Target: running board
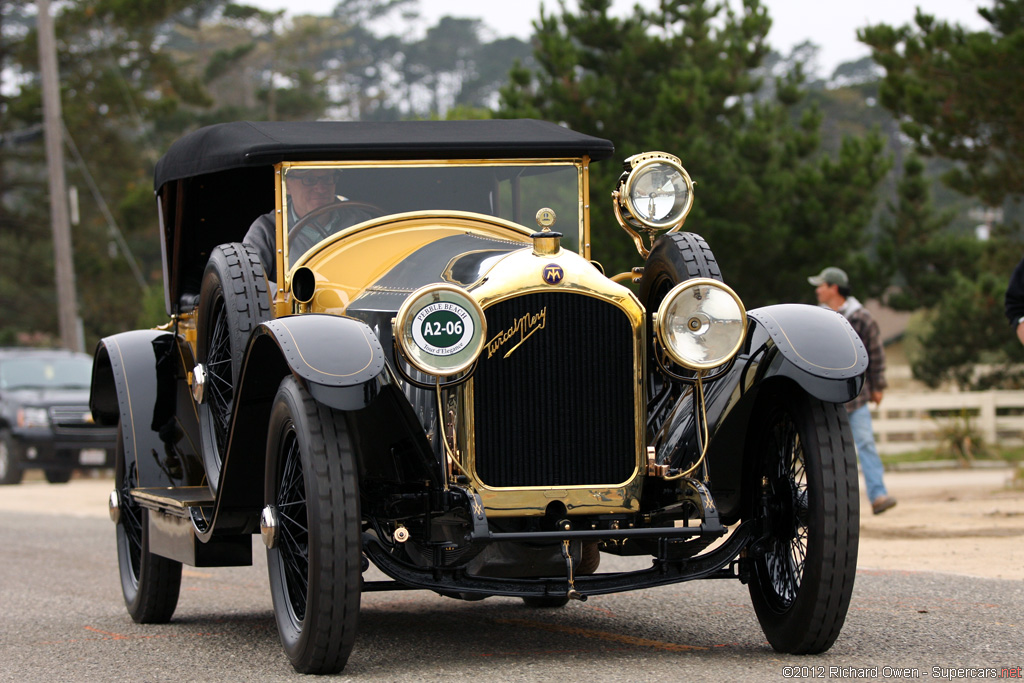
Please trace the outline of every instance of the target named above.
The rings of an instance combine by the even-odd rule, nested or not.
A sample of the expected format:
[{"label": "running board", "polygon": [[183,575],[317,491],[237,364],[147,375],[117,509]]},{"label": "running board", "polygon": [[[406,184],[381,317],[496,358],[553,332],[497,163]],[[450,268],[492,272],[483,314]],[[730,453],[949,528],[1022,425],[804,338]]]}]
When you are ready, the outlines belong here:
[{"label": "running board", "polygon": [[178,487],[135,488],[131,490],[131,497],[142,507],[152,510],[183,517],[190,518],[189,508],[213,505],[215,499],[213,494],[207,486],[187,486]]},{"label": "running board", "polygon": [[248,566],[252,564],[252,534],[212,534],[205,543],[197,535],[197,523],[205,526],[207,510],[212,509],[216,499],[207,486],[191,486],[187,487],[136,488],[131,490],[131,497],[138,505],[147,510],[149,551],[153,553],[194,567],[237,566]]}]

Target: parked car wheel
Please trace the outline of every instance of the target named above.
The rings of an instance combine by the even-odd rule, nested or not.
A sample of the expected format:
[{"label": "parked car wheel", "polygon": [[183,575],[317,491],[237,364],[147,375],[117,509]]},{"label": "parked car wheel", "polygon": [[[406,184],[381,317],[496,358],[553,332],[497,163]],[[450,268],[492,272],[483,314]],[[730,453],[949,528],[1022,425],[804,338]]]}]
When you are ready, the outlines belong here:
[{"label": "parked car wheel", "polygon": [[149,552],[148,523],[145,510],[135,503],[130,494],[131,489],[137,487],[137,474],[134,462],[127,463],[119,426],[117,445],[115,453],[115,484],[117,488],[119,513],[116,528],[118,562],[123,596],[130,615],[136,623],[166,623],[172,618],[179,597],[182,567],[180,563]]},{"label": "parked car wheel", "polygon": [[197,322],[197,362],[203,365],[206,372],[205,395],[199,411],[203,442],[203,451],[209,483],[213,490],[218,489],[222,455],[226,448],[234,402],[234,395],[249,335],[261,321],[270,318],[270,303],[265,273],[255,250],[240,243],[231,243],[215,247],[208,261],[202,282]]},{"label": "parked car wheel", "polygon": [[652,317],[667,294],[675,285],[693,278],[709,278],[722,281],[722,274],[714,255],[704,238],[694,233],[678,232],[662,236],[653,246],[646,260],[640,286],[640,299],[647,311],[647,328],[649,348],[648,358],[653,359],[648,364],[648,406],[649,424],[656,428],[662,423],[682,391],[680,383],[668,381],[653,360],[655,338]]},{"label": "parked car wheel", "polygon": [[61,484],[69,482],[72,477],[73,470],[69,469],[62,470],[54,469],[46,469],[44,474],[47,481],[52,484]]},{"label": "parked car wheel", "polygon": [[807,395],[794,393],[774,396],[762,403],[766,413],[759,431],[752,435],[760,481],[754,484],[754,515],[762,519],[768,534],[767,542],[754,550],[754,575],[748,587],[756,614],[771,646],[778,651],[793,654],[813,654],[825,651],[833,644],[844,622],[854,584],[859,536],[859,494],[856,455],[844,407],[838,404],[824,403]]},{"label": "parked car wheel", "polygon": [[23,471],[20,465],[16,460],[14,448],[11,442],[11,437],[9,432],[5,431],[0,431],[0,485],[15,485],[21,483],[23,476]]},{"label": "parked car wheel", "polygon": [[275,545],[268,550],[268,565],[275,615],[281,641],[294,668],[301,673],[336,673],[344,667],[354,644],[360,600],[362,564],[359,505],[356,466],[343,413],[316,403],[291,375],[283,380],[273,403],[269,426],[266,487],[266,502],[275,508],[278,522]]}]

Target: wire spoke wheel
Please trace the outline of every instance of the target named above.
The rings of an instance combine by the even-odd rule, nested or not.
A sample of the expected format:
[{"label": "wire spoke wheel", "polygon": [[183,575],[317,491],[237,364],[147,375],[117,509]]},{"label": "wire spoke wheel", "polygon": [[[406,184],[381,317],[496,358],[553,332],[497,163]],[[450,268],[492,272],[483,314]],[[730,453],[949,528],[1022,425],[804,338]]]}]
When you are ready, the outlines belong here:
[{"label": "wire spoke wheel", "polygon": [[344,667],[355,640],[361,588],[362,557],[357,472],[344,414],[317,403],[290,375],[281,382],[271,410],[267,448],[265,500],[273,509],[276,522],[273,547],[268,549],[268,569],[279,637],[294,668],[301,673],[336,673]]},{"label": "wire spoke wheel", "polygon": [[131,492],[138,484],[137,468],[134,459],[130,461],[125,456],[121,430],[119,424],[115,457],[115,483],[119,512],[116,531],[119,571],[123,595],[128,612],[136,623],[164,623],[169,621],[175,611],[180,591],[182,564],[149,552],[148,522],[145,511],[132,499]]},{"label": "wire spoke wheel", "polygon": [[199,408],[203,457],[209,484],[214,491],[218,488],[222,463],[229,442],[236,387],[239,381],[242,363],[249,336],[259,323],[271,317],[267,282],[256,251],[240,243],[231,243],[217,246],[211,254],[202,281],[197,319],[197,337],[196,360],[206,370],[205,396]]},{"label": "wire spoke wheel", "polygon": [[772,597],[776,600],[778,609],[784,609],[792,604],[798,592],[807,557],[807,482],[803,449],[796,427],[787,415],[773,430],[768,448],[777,452],[774,470],[768,473],[763,482],[766,492],[767,508],[764,512],[772,532],[765,555],[768,579],[772,587]]},{"label": "wire spoke wheel", "polygon": [[854,583],[859,532],[859,497],[856,458],[845,409],[840,405],[824,403],[796,390],[764,396],[757,409],[762,418],[749,437],[750,460],[757,472],[749,486],[751,513],[758,521],[761,535],[749,552],[754,572],[748,586],[756,614],[770,644],[778,651],[795,654],[821,653],[833,645],[844,623]]},{"label": "wire spoke wheel", "polygon": [[223,298],[218,298],[214,305],[212,330],[206,363],[208,399],[213,417],[216,442],[218,450],[223,452],[226,444],[234,398],[234,388],[232,374],[232,355],[228,327]]},{"label": "wire spoke wheel", "polygon": [[285,574],[284,585],[288,595],[293,621],[297,626],[305,618],[308,587],[309,557],[309,543],[305,488],[302,464],[293,424],[285,438],[282,456],[283,463],[280,486],[276,501],[279,524],[279,544],[282,566]]}]

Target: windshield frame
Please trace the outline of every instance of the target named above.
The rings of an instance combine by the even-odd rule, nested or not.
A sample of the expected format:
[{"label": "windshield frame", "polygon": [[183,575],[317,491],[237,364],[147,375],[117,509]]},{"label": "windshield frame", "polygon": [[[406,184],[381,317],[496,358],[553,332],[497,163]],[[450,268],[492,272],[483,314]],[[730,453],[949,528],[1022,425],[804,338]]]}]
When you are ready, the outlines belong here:
[{"label": "windshield frame", "polygon": [[[537,167],[571,168],[575,171],[576,193],[576,216],[559,215],[554,229],[564,235],[566,242],[575,246],[573,250],[585,258],[590,259],[589,227],[589,158],[566,158],[532,159],[430,160],[396,160],[365,162],[312,161],[308,162],[282,162],[275,166],[276,253],[279,284],[285,288],[295,265],[290,255],[287,234],[293,226],[288,200],[287,175],[292,169],[328,169],[338,171],[358,169],[440,169],[486,167]],[[517,224],[529,229],[535,228],[535,217],[523,211]],[[418,212],[389,214],[390,221],[407,214],[411,216]],[[452,210],[451,214],[466,217],[472,213]],[[344,187],[338,187],[337,194],[344,195]],[[360,197],[354,196],[348,199],[358,201]]]}]

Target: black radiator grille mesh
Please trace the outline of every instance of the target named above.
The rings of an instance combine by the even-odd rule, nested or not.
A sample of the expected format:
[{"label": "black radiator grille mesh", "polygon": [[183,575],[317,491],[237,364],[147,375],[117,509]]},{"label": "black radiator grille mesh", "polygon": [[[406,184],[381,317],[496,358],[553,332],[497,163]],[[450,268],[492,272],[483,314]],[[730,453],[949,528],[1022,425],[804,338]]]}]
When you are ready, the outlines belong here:
[{"label": "black radiator grille mesh", "polygon": [[[474,376],[475,444],[476,473],[484,484],[495,487],[535,486],[606,485],[624,482],[633,472],[636,461],[634,407],[633,332],[625,312],[603,300],[564,291],[527,295],[495,304],[486,311],[490,344],[484,351]],[[506,340],[495,350],[496,340]]]}]

